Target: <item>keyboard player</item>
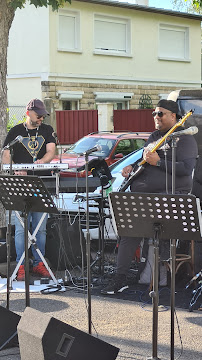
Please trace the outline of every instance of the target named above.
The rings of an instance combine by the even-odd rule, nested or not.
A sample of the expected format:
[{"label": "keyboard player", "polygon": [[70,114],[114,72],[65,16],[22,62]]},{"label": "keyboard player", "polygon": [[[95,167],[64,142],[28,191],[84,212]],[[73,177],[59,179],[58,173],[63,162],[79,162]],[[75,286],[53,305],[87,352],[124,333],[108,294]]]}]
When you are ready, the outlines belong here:
[{"label": "keyboard player", "polygon": [[[42,164],[49,163],[54,158],[56,146],[56,142],[53,136],[54,131],[52,127],[42,122],[48,114],[48,113],[43,102],[38,99],[33,99],[27,104],[26,111],[26,121],[13,127],[8,133],[4,143],[4,149],[2,157],[2,164],[10,164],[10,148],[11,144],[15,144],[12,146],[13,152],[13,162],[18,164],[23,163],[29,163]],[[15,244],[17,257],[16,260],[18,263],[24,251],[24,229],[16,215],[15,218]],[[33,274],[42,277],[50,277],[50,275],[33,246],[32,245],[33,263]],[[36,235],[36,243],[43,256],[45,255],[46,231],[47,215],[43,221]],[[32,234],[39,223],[43,214],[38,212],[30,212],[28,220],[30,227],[30,221],[32,224]],[[17,276],[17,281],[23,281],[25,278],[24,262],[19,268]],[[14,173],[19,176],[22,175],[33,174],[24,170],[19,170]],[[34,172],[35,175],[43,176],[46,175],[50,175],[49,171]]]}]

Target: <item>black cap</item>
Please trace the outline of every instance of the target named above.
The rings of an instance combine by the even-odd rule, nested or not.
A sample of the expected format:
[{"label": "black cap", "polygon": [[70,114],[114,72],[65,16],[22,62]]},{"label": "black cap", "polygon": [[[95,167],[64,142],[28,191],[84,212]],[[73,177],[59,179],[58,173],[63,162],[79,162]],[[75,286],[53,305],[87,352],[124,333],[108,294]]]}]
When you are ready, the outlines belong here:
[{"label": "black cap", "polygon": [[49,115],[49,114],[46,109],[44,104],[41,100],[37,99],[32,99],[27,105],[26,110],[32,110],[36,112],[40,117],[40,115],[42,116]]},{"label": "black cap", "polygon": [[177,118],[180,118],[181,117],[178,105],[175,101],[171,100],[162,99],[158,102],[157,107],[161,107],[170,111],[171,111],[171,112],[176,114]]}]

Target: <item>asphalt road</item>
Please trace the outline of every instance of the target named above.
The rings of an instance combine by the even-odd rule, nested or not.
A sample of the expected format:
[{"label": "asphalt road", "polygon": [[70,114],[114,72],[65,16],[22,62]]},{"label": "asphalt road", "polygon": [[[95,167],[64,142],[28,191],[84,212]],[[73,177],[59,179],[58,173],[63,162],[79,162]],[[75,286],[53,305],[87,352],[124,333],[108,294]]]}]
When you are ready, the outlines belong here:
[{"label": "asphalt road", "polygon": [[[152,305],[148,305],[143,307],[141,303],[109,297],[90,295],[91,305],[92,335],[97,337],[119,348],[118,360],[142,360],[152,356],[152,332],[153,316]],[[89,304],[87,296],[82,290],[68,289],[64,292],[58,292],[45,295],[33,292],[30,296],[30,306],[35,309],[45,314],[49,317],[53,317],[82,331],[88,333],[89,317],[87,309]],[[198,310],[190,312],[186,309],[177,308],[176,312],[175,321],[175,359],[192,360],[202,360],[202,312]],[[160,305],[158,316],[158,357],[162,360],[171,359],[170,352],[170,337],[171,333],[170,320],[171,314],[169,308]],[[10,293],[10,310],[22,316],[25,309],[25,293]],[[19,348],[10,348],[5,350],[0,350],[0,360],[17,360],[21,359]],[[1,294],[0,299],[0,305],[6,307],[6,294]],[[1,321],[0,326],[0,333],[4,330],[4,326]],[[36,318],[36,322],[40,325],[40,318]],[[83,354],[76,360],[83,360]]]}]

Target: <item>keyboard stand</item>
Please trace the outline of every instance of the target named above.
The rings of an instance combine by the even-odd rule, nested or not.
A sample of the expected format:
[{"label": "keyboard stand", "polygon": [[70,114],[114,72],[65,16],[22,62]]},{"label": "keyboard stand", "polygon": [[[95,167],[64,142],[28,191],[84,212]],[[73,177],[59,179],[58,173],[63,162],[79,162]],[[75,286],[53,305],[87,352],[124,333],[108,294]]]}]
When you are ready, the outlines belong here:
[{"label": "keyboard stand", "polygon": [[[40,257],[46,268],[50,274],[53,281],[57,286],[58,284],[58,282],[49,266],[41,252],[37,246],[36,241],[36,235],[40,227],[43,222],[44,218],[46,217],[46,213],[43,213],[41,218],[32,235],[29,230],[28,233],[28,247],[29,249],[32,244],[35,248],[35,249]],[[12,288],[12,281],[15,280],[17,272],[25,257],[25,251],[24,251],[10,279],[10,288]],[[24,223],[18,211],[15,211],[15,213],[18,219],[23,227],[24,229]]]},{"label": "keyboard stand", "polygon": [[53,213],[55,214],[59,213],[57,208],[54,203],[42,180],[36,176],[29,176],[7,175],[0,175],[0,199],[5,209],[8,210],[21,211],[24,216],[24,237],[25,259],[25,286],[26,302],[26,306],[30,306],[29,283],[29,257],[28,253],[29,243],[28,216],[30,212]]}]

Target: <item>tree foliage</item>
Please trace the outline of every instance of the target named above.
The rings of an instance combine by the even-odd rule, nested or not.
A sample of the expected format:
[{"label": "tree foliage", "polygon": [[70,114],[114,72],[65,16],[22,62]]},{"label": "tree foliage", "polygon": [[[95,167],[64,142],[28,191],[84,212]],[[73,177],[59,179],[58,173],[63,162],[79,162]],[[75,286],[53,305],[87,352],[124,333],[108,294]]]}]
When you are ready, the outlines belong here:
[{"label": "tree foliage", "polygon": [[[34,5],[36,7],[41,7],[46,6],[44,7],[51,6],[53,10],[58,10],[59,8],[64,6],[66,2],[72,3],[71,2],[71,0],[29,0],[30,5]],[[23,8],[26,2],[26,0],[7,0],[10,5],[16,10],[18,8]]]},{"label": "tree foliage", "polygon": [[[202,0],[193,0],[192,2],[194,7],[196,7],[196,9],[202,9]],[[184,0],[186,1],[188,0]]]},{"label": "tree foliage", "polygon": [[173,9],[179,11],[181,11],[191,13],[196,13],[201,14],[202,12],[202,0],[172,0]]}]

